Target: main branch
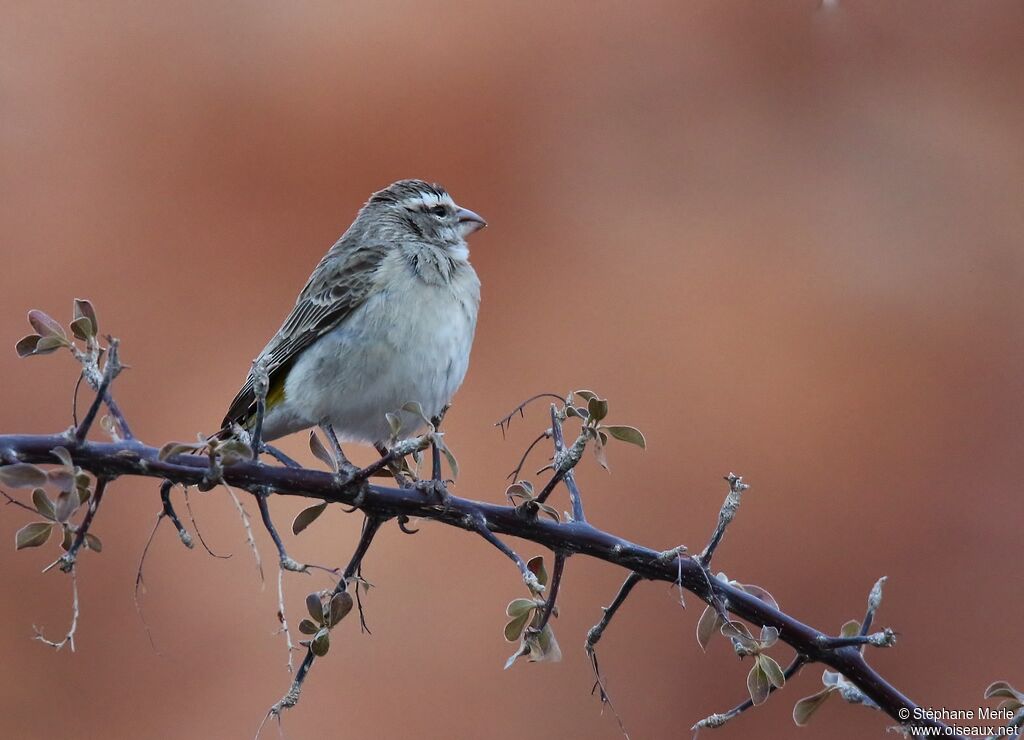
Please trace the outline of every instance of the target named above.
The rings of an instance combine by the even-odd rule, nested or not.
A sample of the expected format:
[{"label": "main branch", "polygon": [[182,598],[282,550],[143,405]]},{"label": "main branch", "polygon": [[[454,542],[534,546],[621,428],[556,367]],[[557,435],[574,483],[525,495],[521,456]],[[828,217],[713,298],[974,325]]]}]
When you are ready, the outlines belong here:
[{"label": "main branch", "polygon": [[[453,496],[437,503],[415,488],[399,488],[377,485],[318,470],[273,466],[255,462],[241,461],[222,467],[223,483],[261,497],[271,490],[278,495],[297,496],[356,507],[375,521],[421,517],[479,534],[484,527],[488,533],[512,536],[534,542],[563,555],[579,554],[600,559],[636,574],[635,578],[677,583],[707,602],[760,627],[770,627],[807,662],[819,662],[838,672],[894,720],[906,726],[899,716],[917,717],[917,705],[893,686],[866,662],[858,646],[839,643],[832,637],[783,612],[731,582],[710,576],[701,559],[684,555],[680,549],[661,551],[632,542],[581,520],[558,522],[536,517],[524,517],[518,508]],[[133,439],[108,443],[81,440],[73,429],[61,435],[0,435],[0,459],[10,462],[54,464],[54,448],[67,448],[73,462],[105,482],[124,476],[147,476],[188,486],[203,484],[209,473],[209,461],[201,456],[180,454],[161,461],[158,450]],[[945,726],[931,720],[918,720],[917,725]]]}]

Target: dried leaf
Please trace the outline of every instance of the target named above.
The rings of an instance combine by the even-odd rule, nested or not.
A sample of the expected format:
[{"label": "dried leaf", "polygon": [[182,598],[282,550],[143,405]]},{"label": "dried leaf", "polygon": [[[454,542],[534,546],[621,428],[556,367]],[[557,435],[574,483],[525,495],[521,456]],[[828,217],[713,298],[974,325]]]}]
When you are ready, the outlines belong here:
[{"label": "dried leaf", "polygon": [[90,549],[98,553],[102,551],[102,543],[99,538],[91,533],[86,533],[84,539],[85,545]]},{"label": "dried leaf", "polygon": [[201,450],[205,445],[197,443],[169,442],[162,446],[158,454],[158,459],[164,461],[178,454],[185,454]]},{"label": "dried leaf", "polygon": [[413,401],[405,403],[402,407],[403,410],[413,414],[419,418],[428,428],[432,427],[431,421],[425,414],[420,403]]},{"label": "dried leaf", "polygon": [[32,488],[44,486],[47,482],[47,475],[40,467],[27,463],[16,463],[0,467],[0,483],[15,488]]},{"label": "dried leaf", "polygon": [[50,450],[53,455],[57,457],[64,466],[70,469],[74,469],[72,458],[70,453],[64,446],[59,446]]},{"label": "dried leaf", "polygon": [[646,449],[646,441],[644,435],[637,429],[631,426],[619,425],[602,426],[602,428],[615,439],[635,445],[642,449]]},{"label": "dried leaf", "polygon": [[47,477],[50,484],[62,491],[69,491],[76,486],[76,477],[68,468],[51,469],[47,473]]},{"label": "dried leaf", "polygon": [[401,433],[402,425],[400,417],[396,413],[387,412],[385,416],[390,429],[392,438],[397,439]]},{"label": "dried leaf", "polygon": [[42,488],[36,488],[32,494],[32,499],[34,507],[39,514],[47,519],[54,520],[56,517],[53,503],[51,502],[46,493]]},{"label": "dried leaf", "polygon": [[447,445],[442,442],[439,446],[441,451],[445,457],[450,468],[453,480],[457,480],[459,473],[459,466],[456,458]]},{"label": "dried leaf", "polygon": [[739,587],[744,591],[763,601],[778,611],[779,607],[777,602],[771,594],[766,590],[759,586],[751,584],[740,584]]},{"label": "dried leaf", "polygon": [[293,534],[297,535],[303,531],[324,512],[327,506],[327,502],[323,502],[307,508],[299,512],[294,519],[292,525]]},{"label": "dried leaf", "polygon": [[540,585],[546,587],[548,582],[548,574],[545,568],[543,556],[535,556],[528,561],[527,566],[528,570],[533,573]]},{"label": "dried leaf", "polygon": [[28,314],[28,321],[39,335],[44,338],[51,337],[58,337],[66,340],[66,334],[62,326],[46,313],[39,310],[31,310]]},{"label": "dried leaf", "polygon": [[319,631],[320,627],[309,619],[304,618],[299,622],[298,628],[301,633],[311,635],[315,634]]},{"label": "dried leaf", "polygon": [[24,526],[16,532],[16,550],[41,546],[48,540],[53,525],[51,523],[35,522]]},{"label": "dried leaf", "polygon": [[696,633],[699,646],[705,651],[712,637],[722,624],[720,617],[716,610],[709,606],[704,609],[697,624]]},{"label": "dried leaf", "polygon": [[590,400],[597,398],[597,394],[589,390],[583,389],[571,392],[573,396],[577,396],[589,403]]}]

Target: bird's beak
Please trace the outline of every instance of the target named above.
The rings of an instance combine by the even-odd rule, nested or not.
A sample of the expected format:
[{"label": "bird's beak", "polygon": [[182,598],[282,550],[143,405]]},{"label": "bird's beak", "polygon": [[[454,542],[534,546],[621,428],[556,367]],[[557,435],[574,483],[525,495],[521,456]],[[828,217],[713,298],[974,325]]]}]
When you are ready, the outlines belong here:
[{"label": "bird's beak", "polygon": [[463,237],[467,236],[478,230],[487,226],[487,222],[478,214],[466,208],[459,207],[457,211],[457,217],[459,229]]}]

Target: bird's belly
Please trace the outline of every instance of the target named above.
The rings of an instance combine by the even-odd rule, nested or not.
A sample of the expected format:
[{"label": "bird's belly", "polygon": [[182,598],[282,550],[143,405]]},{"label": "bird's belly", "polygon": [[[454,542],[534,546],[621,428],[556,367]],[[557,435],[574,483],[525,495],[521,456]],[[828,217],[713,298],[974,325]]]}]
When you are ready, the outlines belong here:
[{"label": "bird's belly", "polygon": [[[299,357],[285,384],[286,402],[312,424],[331,423],[343,441],[374,442],[387,440],[391,433],[385,414],[398,412],[408,402],[418,401],[427,417],[436,415],[450,400],[466,374],[476,318],[476,302],[459,300],[450,290],[426,285],[402,292],[402,301],[395,300],[386,291],[371,298],[342,324],[320,338]],[[421,425],[417,416],[401,411],[402,437],[415,433]]]}]

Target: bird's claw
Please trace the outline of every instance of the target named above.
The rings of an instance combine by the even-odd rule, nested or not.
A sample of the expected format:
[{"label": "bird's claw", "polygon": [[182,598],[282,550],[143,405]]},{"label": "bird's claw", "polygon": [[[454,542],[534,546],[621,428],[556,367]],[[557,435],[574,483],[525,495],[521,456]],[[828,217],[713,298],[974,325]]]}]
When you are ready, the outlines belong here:
[{"label": "bird's claw", "polygon": [[443,507],[447,509],[449,505],[451,496],[444,481],[435,479],[429,479],[416,481],[413,487],[427,496],[435,498]]}]

